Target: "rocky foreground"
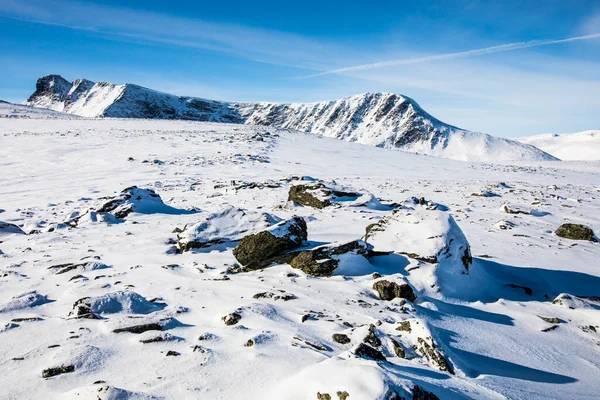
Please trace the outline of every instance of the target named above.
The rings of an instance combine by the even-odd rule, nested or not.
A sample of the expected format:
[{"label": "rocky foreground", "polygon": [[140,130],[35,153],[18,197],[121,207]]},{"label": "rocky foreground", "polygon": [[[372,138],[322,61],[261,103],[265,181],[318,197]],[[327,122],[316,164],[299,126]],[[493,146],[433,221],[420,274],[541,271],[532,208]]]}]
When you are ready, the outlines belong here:
[{"label": "rocky foreground", "polygon": [[0,367],[3,398],[202,399],[503,399],[594,398],[600,389],[598,358],[600,351],[600,216],[600,164],[552,163],[498,165],[433,159],[270,128],[172,121],[102,120],[7,118],[0,124],[2,171],[0,181]]}]

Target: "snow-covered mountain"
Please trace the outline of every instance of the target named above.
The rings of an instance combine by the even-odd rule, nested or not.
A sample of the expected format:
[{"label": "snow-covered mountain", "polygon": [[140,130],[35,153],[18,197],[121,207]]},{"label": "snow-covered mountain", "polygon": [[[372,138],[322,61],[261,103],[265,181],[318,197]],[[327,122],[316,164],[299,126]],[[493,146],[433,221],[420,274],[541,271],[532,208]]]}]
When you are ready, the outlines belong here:
[{"label": "snow-covered mountain", "polygon": [[518,141],[535,146],[564,160],[600,160],[600,130],[589,130],[583,132],[563,134],[545,134],[519,138]]},{"label": "snow-covered mountain", "polygon": [[132,84],[117,85],[104,82],[95,83],[80,78],[71,83],[58,75],[50,75],[38,79],[35,93],[27,100],[26,104],[88,117],[144,118],[157,119],[179,119],[261,125],[297,130],[374,146],[399,149],[410,152],[468,161],[545,160],[556,160],[553,156],[532,146],[507,139],[494,137],[486,134],[467,131],[442,122],[427,113],[412,99],[401,95],[389,93],[367,93],[326,102],[281,104],[275,103],[247,103],[225,102],[173,95],[156,91]]}]

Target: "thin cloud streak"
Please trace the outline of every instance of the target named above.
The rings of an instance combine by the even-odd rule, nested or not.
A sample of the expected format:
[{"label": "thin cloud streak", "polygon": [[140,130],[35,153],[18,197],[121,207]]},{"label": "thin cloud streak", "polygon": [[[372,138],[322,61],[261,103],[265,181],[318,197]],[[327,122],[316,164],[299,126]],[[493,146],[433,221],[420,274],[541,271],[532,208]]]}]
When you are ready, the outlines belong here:
[{"label": "thin cloud streak", "polygon": [[600,38],[600,32],[592,34],[556,40],[535,40],[524,42],[519,42],[506,44],[484,48],[452,53],[413,58],[395,60],[345,67],[300,77],[300,79],[308,79],[326,75],[374,69],[395,66],[415,64],[458,58],[486,55],[501,52],[512,51],[521,49],[551,45],[578,41],[591,40]]}]

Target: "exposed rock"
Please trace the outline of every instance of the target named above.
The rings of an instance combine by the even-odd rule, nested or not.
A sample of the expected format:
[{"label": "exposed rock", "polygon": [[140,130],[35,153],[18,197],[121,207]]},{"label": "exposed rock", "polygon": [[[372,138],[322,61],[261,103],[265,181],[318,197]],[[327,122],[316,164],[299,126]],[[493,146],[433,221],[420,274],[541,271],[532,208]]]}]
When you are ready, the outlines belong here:
[{"label": "exposed rock", "polygon": [[342,344],[347,344],[351,342],[351,340],[347,335],[343,334],[336,334],[338,333],[332,335],[332,337],[335,342]]},{"label": "exposed rock", "polygon": [[418,345],[417,351],[426,358],[433,364],[437,366],[441,371],[450,373],[451,374],[455,374],[452,368],[448,362],[438,349],[435,346],[434,342],[429,337],[427,340],[420,337],[417,339]]},{"label": "exposed rock", "polygon": [[531,214],[531,210],[525,209],[517,206],[505,204],[501,206],[500,210],[504,211],[505,213],[512,214],[523,214],[527,215]]},{"label": "exposed rock", "polygon": [[338,397],[338,400],[347,400],[349,397],[350,396],[348,392],[346,391],[337,391],[336,393]]},{"label": "exposed rock", "polygon": [[360,193],[338,190],[332,186],[327,186],[322,182],[315,182],[291,185],[288,196],[288,200],[298,204],[315,208],[320,209],[330,206],[336,201],[342,198],[350,198],[352,201],[358,199],[361,195]]},{"label": "exposed rock", "polygon": [[584,240],[594,242],[598,242],[594,234],[593,230],[583,225],[569,223],[565,223],[558,228],[555,232],[556,235],[560,237],[575,240]]},{"label": "exposed rock", "polygon": [[413,332],[412,331],[410,321],[403,321],[399,322],[397,327],[396,330],[399,331],[405,331],[409,333]]},{"label": "exposed rock", "polygon": [[416,296],[412,288],[406,283],[399,285],[396,283],[385,280],[381,280],[373,283],[373,289],[377,291],[381,299],[388,301],[392,300],[395,298],[401,298],[406,299],[412,302],[416,301]]},{"label": "exposed rock", "polygon": [[302,217],[293,217],[292,219],[281,222],[266,230],[258,233],[245,236],[233,251],[234,257],[248,270],[255,270],[269,265],[274,257],[284,252],[299,247],[307,238],[307,228],[306,223]]},{"label": "exposed rock", "polygon": [[425,390],[416,384],[413,390],[412,400],[441,400],[436,395],[430,392]]},{"label": "exposed rock", "polygon": [[166,356],[179,356],[180,354],[181,353],[171,350],[169,350],[166,354]]},{"label": "exposed rock", "polygon": [[44,318],[36,317],[22,317],[18,318],[15,318],[11,319],[11,322],[15,323],[30,322],[42,321],[43,319]]},{"label": "exposed rock", "polygon": [[369,331],[367,335],[363,340],[363,343],[369,344],[373,347],[380,347],[382,344],[381,340],[376,336],[375,331],[376,330],[375,325],[371,324],[369,327]]},{"label": "exposed rock", "polygon": [[353,241],[342,245],[332,247],[328,246],[306,251],[299,252],[292,260],[290,264],[293,268],[300,269],[308,275],[317,276],[330,276],[338,266],[340,261],[338,256],[344,254],[352,252],[363,255],[367,253],[366,245],[361,241]]},{"label": "exposed rock", "polygon": [[91,262],[75,263],[69,263],[53,265],[47,268],[53,270],[55,275],[58,275],[73,271],[82,272],[86,272],[103,269],[107,269],[112,267],[105,264],[99,262],[89,261]]},{"label": "exposed rock", "polygon": [[162,209],[166,207],[159,195],[155,193],[152,189],[142,189],[135,186],[131,186],[121,191],[121,193],[114,198],[104,204],[99,208],[96,211],[100,213],[112,213],[116,218],[123,219],[133,212],[156,212],[156,209]]},{"label": "exposed rock", "polygon": [[163,325],[159,323],[148,323],[146,324],[142,324],[119,328],[113,330],[113,333],[129,332],[139,334],[148,331],[155,330],[159,331],[163,329]]},{"label": "exposed rock", "polygon": [[600,310],[600,297],[593,297],[577,296],[565,293],[562,293],[554,299],[552,303],[561,306],[566,307],[570,309],[595,309]]},{"label": "exposed rock", "polygon": [[531,296],[533,294],[533,290],[531,288],[515,284],[507,284],[504,286],[516,289],[520,289],[524,291],[527,295]]},{"label": "exposed rock", "polygon": [[239,314],[234,312],[223,317],[222,316],[222,321],[227,325],[229,326],[237,324],[241,319],[243,317]]},{"label": "exposed rock", "polygon": [[326,393],[322,393],[318,392],[317,395],[317,399],[320,400],[331,400],[331,396],[330,395]]},{"label": "exposed rock", "polygon": [[50,368],[43,370],[42,375],[43,378],[47,378],[55,376],[62,374],[74,372],[76,366],[72,365],[65,365],[67,366],[62,366]]},{"label": "exposed rock", "polygon": [[475,192],[470,195],[473,197],[499,197],[499,195],[493,192],[486,190],[480,190],[482,191]]},{"label": "exposed rock", "polygon": [[560,322],[560,320],[558,318],[554,317],[550,317],[538,316],[539,318],[548,323],[553,324],[559,324]]},{"label": "exposed rock", "polygon": [[357,357],[379,361],[387,361],[386,357],[378,350],[375,349],[368,345],[361,343],[357,347],[354,353]]},{"label": "exposed rock", "polygon": [[288,301],[293,300],[298,298],[293,294],[289,293],[285,293],[285,291],[281,290],[280,293],[266,292],[258,293],[253,296],[254,299],[267,298],[272,299],[276,301],[279,300]]},{"label": "exposed rock", "polygon": [[153,343],[162,342],[175,341],[173,340],[177,339],[170,334],[165,332],[160,332],[157,334],[153,332],[155,331],[148,331],[150,332],[147,337],[139,340],[140,343],[146,344]]},{"label": "exposed rock", "polygon": [[395,354],[400,358],[404,358],[406,357],[406,353],[404,347],[398,342],[392,338],[389,340],[391,340]]},{"label": "exposed rock", "polygon": [[203,221],[186,227],[178,235],[178,246],[183,251],[188,251],[192,249],[204,248],[227,242],[240,240],[244,236],[267,228],[280,221],[280,219],[270,214],[242,209],[235,207],[229,207],[224,210],[210,215]]}]

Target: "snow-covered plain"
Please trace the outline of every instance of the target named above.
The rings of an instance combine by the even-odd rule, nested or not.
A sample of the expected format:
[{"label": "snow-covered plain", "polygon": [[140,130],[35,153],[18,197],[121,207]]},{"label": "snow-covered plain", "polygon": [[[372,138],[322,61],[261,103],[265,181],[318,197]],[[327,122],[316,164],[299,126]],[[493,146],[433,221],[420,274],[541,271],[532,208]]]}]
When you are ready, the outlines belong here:
[{"label": "snow-covered plain", "polygon": [[537,135],[516,139],[517,141],[535,146],[542,150],[551,154],[563,160],[592,160],[596,161],[600,160],[600,130],[590,130],[581,132],[564,134],[547,134]]},{"label": "snow-covered plain", "polygon": [[[600,390],[600,304],[595,300],[566,297],[558,304],[551,303],[559,294],[600,297],[600,244],[558,238],[553,232],[563,222],[583,223],[600,233],[600,162],[469,163],[399,152],[274,128],[197,122],[105,119],[53,119],[38,110],[24,118],[0,118],[0,221],[20,226],[0,231],[0,397],[10,399],[82,398],[125,399],[316,399],[318,393],[351,400],[413,398],[414,384],[442,399],[596,399]],[[210,222],[209,227],[229,239],[237,239],[233,228],[256,226],[228,209],[234,207],[284,220],[298,214],[308,222],[308,247],[360,239],[369,225],[393,214],[388,207],[335,206],[317,209],[287,203],[292,176],[309,176],[375,195],[382,204],[405,204],[395,219],[422,217],[426,223],[398,227],[397,243],[420,249],[420,239],[450,229],[452,240],[468,241],[473,259],[466,274],[463,266],[454,271],[397,253],[369,258],[345,255],[332,277],[311,277],[287,264],[272,265],[256,272],[236,272],[232,240],[177,254],[177,229],[198,225],[209,217],[235,215],[236,220]],[[166,205],[151,202],[140,208],[135,196],[117,205],[122,212],[133,202],[132,212],[122,218],[94,211],[126,188],[134,186],[155,191]],[[382,301],[373,288],[373,272],[392,282],[408,282],[415,290],[416,302]],[[358,345],[369,335],[370,324],[387,362],[354,357]],[[161,328],[137,334],[118,329],[149,323]],[[53,377],[42,378],[43,370],[64,366],[75,368]],[[236,312],[242,319],[229,327],[221,318]],[[85,305],[98,319],[76,318]],[[343,344],[331,339],[333,334],[346,334],[351,342]],[[435,354],[444,356],[454,374],[443,369]],[[393,340],[405,348],[405,359],[397,356]],[[432,201],[421,206],[411,201],[412,196]],[[507,214],[504,205],[530,214]],[[411,331],[396,329],[408,320]],[[393,247],[394,241],[384,237],[382,242]],[[285,302],[282,293],[295,295]]]}]

